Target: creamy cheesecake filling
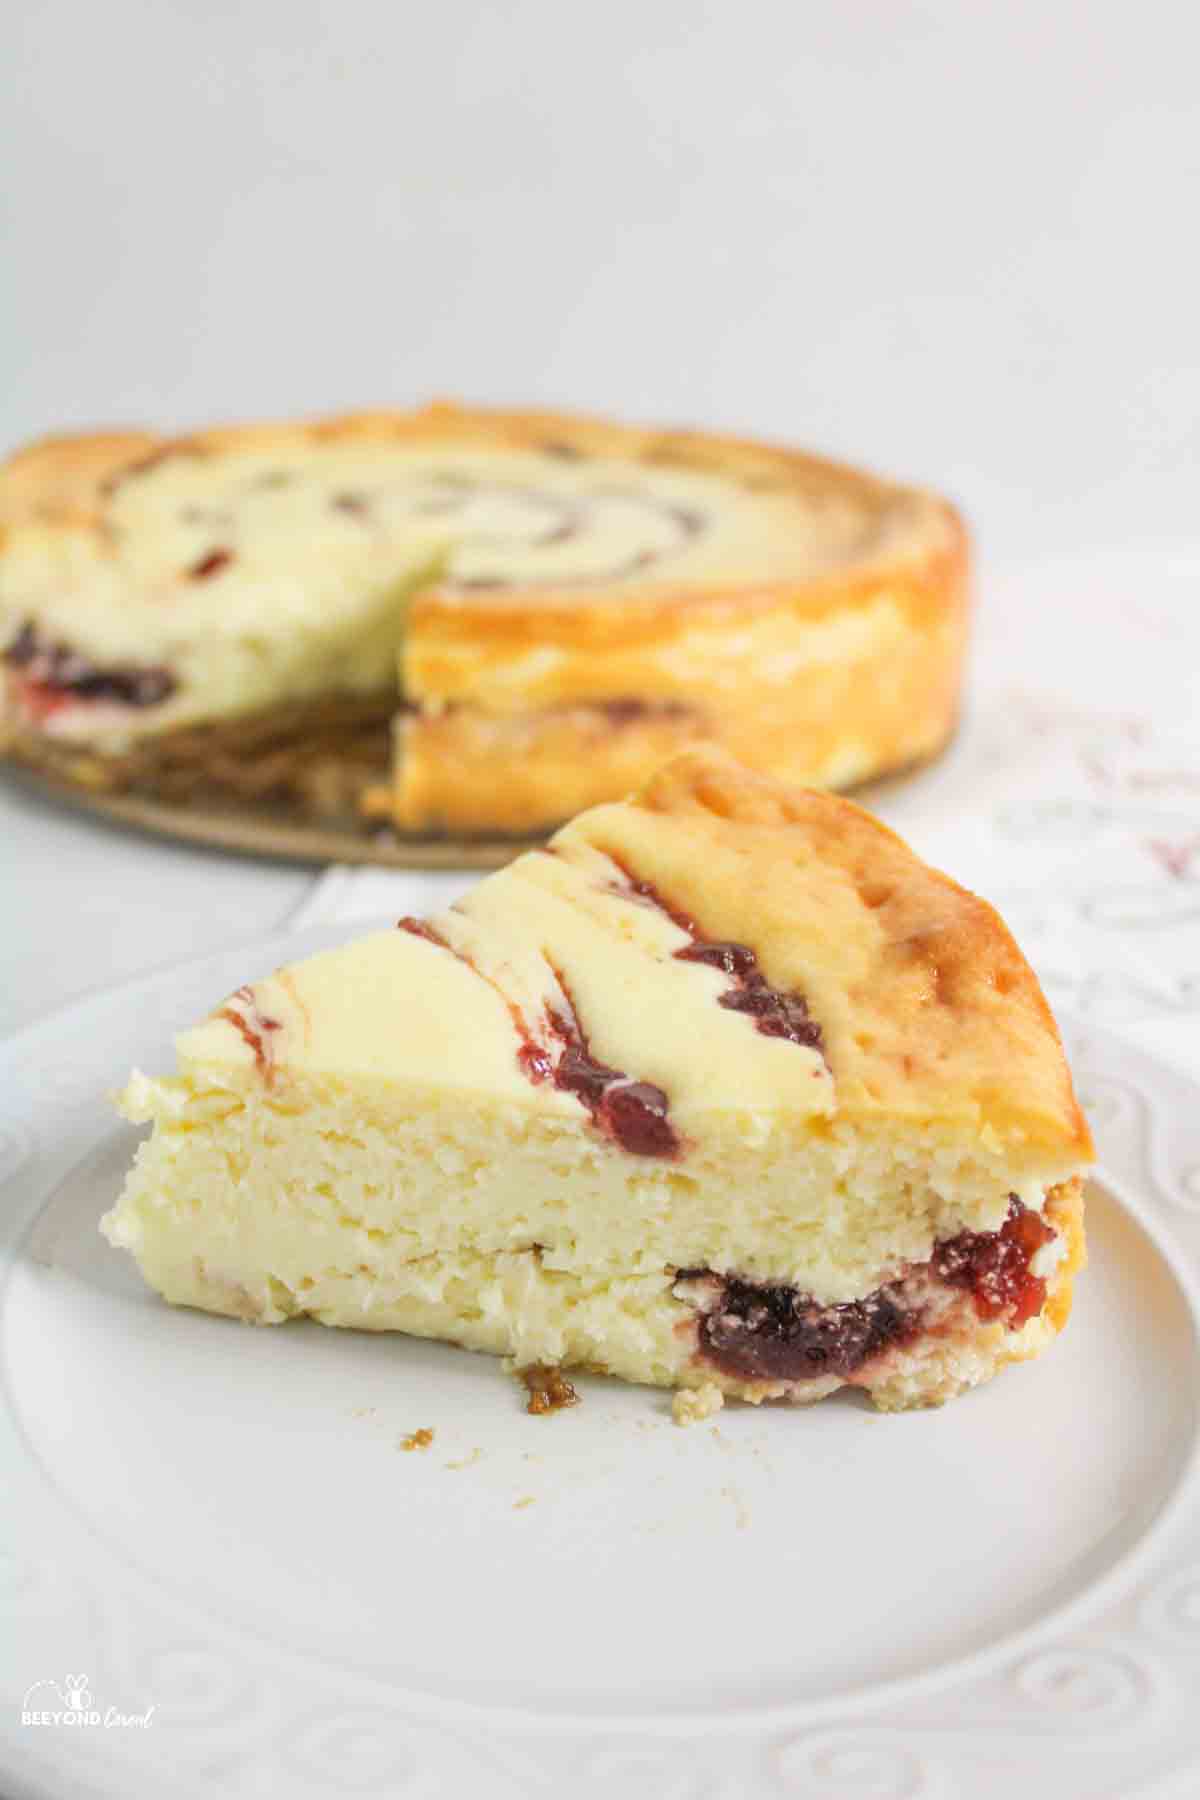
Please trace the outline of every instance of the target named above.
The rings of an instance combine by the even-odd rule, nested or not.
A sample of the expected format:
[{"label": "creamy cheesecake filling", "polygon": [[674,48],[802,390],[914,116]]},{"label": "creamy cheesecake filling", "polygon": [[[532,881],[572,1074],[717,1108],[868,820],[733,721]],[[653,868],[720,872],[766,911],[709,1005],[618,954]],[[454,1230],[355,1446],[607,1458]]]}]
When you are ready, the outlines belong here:
[{"label": "creamy cheesecake filling", "polygon": [[[559,1387],[562,1370],[580,1366],[661,1385],[697,1386],[713,1381],[746,1399],[816,1400],[845,1382],[865,1389],[885,1408],[946,1398],[992,1373],[997,1361],[1034,1353],[1048,1329],[1040,1307],[1060,1279],[1057,1268],[1032,1281],[1032,1259],[1018,1290],[997,1316],[975,1286],[937,1272],[937,1259],[955,1240],[938,1245],[933,1258],[859,1300],[823,1308],[806,1302],[795,1288],[714,1275],[708,1270],[556,1263],[540,1244],[492,1250],[410,1241],[343,1212],[323,1224],[301,1223],[309,1254],[296,1258],[277,1197],[257,1231],[248,1217],[195,1218],[193,1229],[162,1217],[157,1207],[119,1208],[102,1226],[113,1244],[133,1250],[149,1279],[168,1299],[266,1326],[309,1315],[330,1326],[411,1332],[502,1355],[535,1377],[530,1390]],[[1066,1240],[1041,1222],[1047,1251],[1064,1257]],[[977,1261],[978,1245],[955,1269]]]},{"label": "creamy cheesecake filling", "polygon": [[968,1306],[978,1320],[1018,1330],[1041,1312],[1047,1297],[1047,1280],[1032,1270],[1038,1255],[1057,1241],[1057,1232],[1038,1214],[1012,1196],[1004,1225],[995,1232],[963,1231],[936,1245],[928,1264],[914,1266],[857,1301],[825,1306],[794,1287],[758,1282],[698,1269],[681,1270],[673,1292],[698,1308],[697,1355],[724,1374],[739,1380],[803,1382],[833,1376],[843,1381],[866,1380],[877,1360],[927,1334],[938,1334],[963,1323]]},{"label": "creamy cheesecake filling", "polygon": [[[766,1137],[751,1120],[690,1114],[683,1157],[628,1154],[575,1111],[574,1096],[549,1080],[533,1085],[517,1066],[510,1026],[502,1054],[513,1072],[507,1098],[485,1107],[468,1085],[441,1092],[422,1084],[419,1070],[401,1087],[363,1077],[354,1098],[320,1076],[300,1077],[293,1067],[304,1028],[281,983],[269,995],[234,995],[204,1034],[226,1036],[245,1058],[244,1070],[208,1068],[183,1081],[133,1082],[124,1102],[128,1117],[155,1122],[113,1221],[155,1285],[173,1289],[176,1265],[196,1255],[255,1293],[269,1280],[303,1298],[306,1282],[349,1283],[355,1307],[380,1312],[394,1286],[403,1288],[439,1259],[448,1270],[474,1268],[476,1258],[536,1253],[537,1281],[672,1282],[678,1270],[723,1271],[744,1288],[814,1297],[811,1304],[834,1311],[937,1259],[942,1293],[990,1304],[1000,1318],[1014,1296],[1007,1261],[989,1264],[986,1253],[993,1234],[1012,1240],[1011,1202],[989,1202],[995,1179],[977,1146],[953,1147],[924,1132],[874,1143],[852,1127],[809,1137],[784,1120]],[[343,977],[348,1008],[361,1013],[362,988],[352,968]],[[401,992],[385,997],[398,1032],[411,1001]],[[721,1297],[706,1273],[698,1299],[705,1309]],[[318,1033],[324,1006],[300,986]],[[671,1317],[691,1322],[694,1345],[695,1305]],[[1034,1221],[1044,1187],[1026,1201]]]}]

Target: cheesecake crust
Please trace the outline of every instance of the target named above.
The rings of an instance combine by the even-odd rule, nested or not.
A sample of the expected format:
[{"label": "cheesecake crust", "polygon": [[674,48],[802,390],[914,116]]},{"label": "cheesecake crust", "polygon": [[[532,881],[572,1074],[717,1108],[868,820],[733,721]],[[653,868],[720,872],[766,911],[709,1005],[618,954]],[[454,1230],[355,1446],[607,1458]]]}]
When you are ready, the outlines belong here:
[{"label": "cheesecake crust", "polygon": [[133,793],[182,807],[228,804],[253,810],[266,807],[300,821],[353,823],[360,818],[362,794],[386,772],[396,703],[394,694],[330,694],[248,714],[187,726],[139,740],[107,756],[86,743],[47,736],[15,721],[0,727],[0,749],[16,762],[97,794]]}]

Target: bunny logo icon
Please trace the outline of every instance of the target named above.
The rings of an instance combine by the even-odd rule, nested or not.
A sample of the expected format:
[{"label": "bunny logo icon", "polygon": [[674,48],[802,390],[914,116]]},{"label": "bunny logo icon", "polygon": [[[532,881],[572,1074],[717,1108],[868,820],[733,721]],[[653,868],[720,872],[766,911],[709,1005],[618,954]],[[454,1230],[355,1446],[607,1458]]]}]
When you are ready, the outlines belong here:
[{"label": "bunny logo icon", "polygon": [[82,1675],[66,1675],[61,1692],[66,1709],[75,1712],[86,1712],[93,1698],[87,1687],[88,1676]]}]

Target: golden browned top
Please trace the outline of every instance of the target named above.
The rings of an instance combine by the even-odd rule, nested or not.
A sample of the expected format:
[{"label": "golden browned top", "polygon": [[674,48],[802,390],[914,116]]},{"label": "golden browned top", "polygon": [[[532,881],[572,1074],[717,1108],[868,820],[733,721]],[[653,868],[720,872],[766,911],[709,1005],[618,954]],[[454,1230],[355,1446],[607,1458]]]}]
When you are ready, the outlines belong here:
[{"label": "golden browned top", "polygon": [[157,452],[166,441],[149,432],[132,430],[46,437],[12,454],[0,467],[0,544],[5,531],[31,524],[52,524],[80,528],[95,526],[101,518],[106,491],[111,482]]},{"label": "golden browned top", "polygon": [[821,1030],[842,1113],[886,1111],[928,1118],[970,1117],[1037,1147],[1085,1161],[1093,1152],[1057,1027],[1033,972],[995,909],[922,861],[902,840],[856,804],[824,793],[784,787],[709,749],[695,749],[666,764],[629,803],[597,808],[567,827],[558,841],[585,840],[653,890],[662,904],[694,921],[704,938],[749,944],[772,986],[801,993]]}]

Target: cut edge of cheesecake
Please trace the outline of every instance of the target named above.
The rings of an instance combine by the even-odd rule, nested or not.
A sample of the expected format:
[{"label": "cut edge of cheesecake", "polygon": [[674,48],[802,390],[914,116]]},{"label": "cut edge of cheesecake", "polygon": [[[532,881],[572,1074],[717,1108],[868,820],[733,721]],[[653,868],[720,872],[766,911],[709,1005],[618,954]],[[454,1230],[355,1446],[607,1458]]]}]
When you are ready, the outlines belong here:
[{"label": "cut edge of cheesecake", "polygon": [[162,1082],[135,1075],[122,1100],[127,1117],[155,1124],[105,1230],[168,1300],[271,1324],[295,1316],[447,1339],[527,1365],[595,1368],[634,1382],[759,1399],[813,1400],[849,1384],[886,1409],[938,1403],[1042,1349],[1065,1324],[1084,1251],[1081,1176],[1092,1151],[1055,1025],[1034,977],[999,918],[852,803],[767,782],[710,750],[676,758],[629,801],[594,809],[433,918],[359,940],[243,988],[179,1041],[180,1075]]},{"label": "cut edge of cheesecake", "polygon": [[[141,431],[52,439],[18,452],[0,467],[0,600],[7,562],[18,555],[55,564],[67,584],[84,581],[70,615],[22,610],[17,592],[8,630],[25,661],[9,669],[10,702],[1,728],[8,754],[91,789],[133,790],[175,803],[270,802],[309,817],[345,816],[348,790],[357,811],[415,834],[531,836],[639,781],[664,758],[695,742],[711,742],[782,778],[841,788],[936,755],[954,727],[966,629],[967,543],[959,514],[939,496],[806,453],[728,436],[623,425],[555,413],[492,411],[440,403],[412,413],[364,413],[300,424],[209,429],[173,439]],[[188,712],[189,666],[129,640],[103,658],[88,641],[91,579],[97,601],[119,587],[124,528],[112,516],[113,497],[170,463],[394,446],[535,452],[550,470],[609,456],[672,478],[720,476],[731,492],[798,499],[816,520],[845,511],[860,523],[835,556],[798,574],[738,580],[663,579],[670,562],[614,586],[445,582],[424,550],[369,576],[380,600],[354,603],[362,642],[329,643],[271,693],[263,660],[239,651],[212,691],[243,696],[228,713]],[[180,595],[220,606],[238,570],[216,525],[213,547],[196,539],[196,560],[178,571]],[[95,696],[109,688],[139,695],[136,704],[60,706],[54,682],[81,669]],[[356,729],[354,699],[382,711],[394,699],[392,739]],[[337,780],[335,720],[347,718],[347,780]],[[39,670],[51,684],[29,713],[22,698]],[[169,581],[153,615],[161,623],[175,612]],[[392,579],[410,595],[402,608],[388,600]],[[321,748],[304,741],[309,718]]]}]

